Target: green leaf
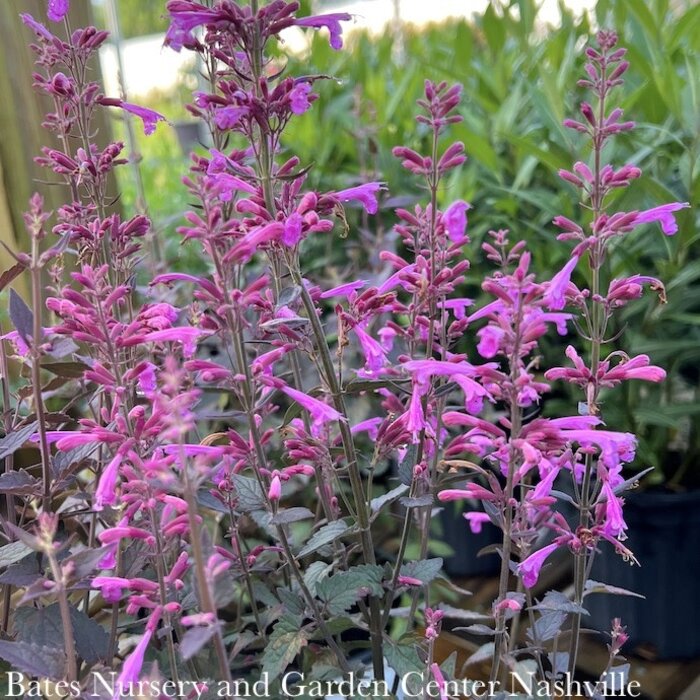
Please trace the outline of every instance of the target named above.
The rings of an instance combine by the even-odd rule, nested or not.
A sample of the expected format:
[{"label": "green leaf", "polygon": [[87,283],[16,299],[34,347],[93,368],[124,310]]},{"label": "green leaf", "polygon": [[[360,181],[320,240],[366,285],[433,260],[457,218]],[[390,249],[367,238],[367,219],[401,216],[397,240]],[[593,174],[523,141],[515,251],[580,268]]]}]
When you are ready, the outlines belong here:
[{"label": "green leaf", "polygon": [[317,587],[317,595],[327,606],[330,613],[334,615],[339,615],[346,611],[361,598],[370,595],[380,596],[384,593],[382,584],[383,570],[382,566],[365,564],[351,568],[347,571],[339,572],[320,582]]},{"label": "green leaf", "polygon": [[301,629],[297,620],[289,615],[284,615],[275,626],[268,640],[263,656],[263,673],[267,673],[272,680],[277,679],[307,643],[306,633]]},{"label": "green leaf", "polygon": [[406,576],[420,580],[424,584],[428,584],[434,580],[441,572],[443,564],[443,558],[434,558],[405,563],[401,568],[399,575]]},{"label": "green leaf", "polygon": [[406,484],[400,484],[399,486],[371,500],[371,509],[372,513],[378,512],[387,504],[395,500],[404,494],[409,488]]},{"label": "green leaf", "polygon": [[334,541],[346,533],[350,528],[348,524],[343,520],[338,520],[327,524],[318,530],[301,550],[298,555],[300,557],[306,556],[316,551],[322,547]]},{"label": "green leaf", "polygon": [[394,670],[398,677],[403,678],[409,677],[409,674],[415,672],[423,672],[426,664],[422,663],[417,651],[418,645],[412,641],[406,644],[397,643],[389,639],[385,647],[385,655],[388,665]]},{"label": "green leaf", "polygon": [[307,508],[303,507],[292,507],[294,508],[281,509],[275,514],[271,521],[274,525],[283,525],[308,519],[314,517],[314,513]]}]

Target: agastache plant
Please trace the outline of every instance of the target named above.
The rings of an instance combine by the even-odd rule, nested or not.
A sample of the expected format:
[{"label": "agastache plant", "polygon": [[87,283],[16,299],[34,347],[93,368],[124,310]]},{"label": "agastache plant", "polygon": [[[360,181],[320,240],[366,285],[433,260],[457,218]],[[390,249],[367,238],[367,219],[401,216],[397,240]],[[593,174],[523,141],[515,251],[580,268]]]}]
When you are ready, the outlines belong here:
[{"label": "agastache plant", "polygon": [[[308,167],[283,148],[285,125],[313,107],[318,76],[289,77],[267,48],[289,26],[327,30],[332,48],[341,49],[343,13],[297,18],[298,2],[168,1],[168,47],[198,53],[208,82],[187,108],[211,130],[213,148],[195,154],[185,183],[194,204],[179,233],[208,262],[208,275],[169,270],[137,289],[141,245],[151,223],[141,214],[124,221],[114,212],[109,174],[124,161],[120,142],[97,147],[91,122],[96,109],[116,107],[139,118],[149,135],[165,117],[151,110],[104,95],[88,77],[88,63],[108,35],[93,28],[70,30],[67,0],[51,0],[47,16],[62,25],[66,40],[29,15],[22,17],[36,37],[36,87],[54,100],[44,125],[57,135],[61,148],[46,149],[38,161],[66,185],[72,200],[52,216],[35,195],[26,217],[33,253],[17,257],[17,266],[31,271],[32,310],[13,292],[10,303],[12,355],[25,366],[32,381],[10,397],[4,341],[2,367],[6,425],[3,456],[29,442],[38,468],[9,471],[0,480],[9,507],[4,533],[18,555],[3,575],[4,607],[0,655],[28,676],[68,681],[83,690],[112,670],[112,697],[129,696],[140,680],[169,679],[189,698],[238,679],[279,683],[290,667],[312,680],[337,680],[367,671],[387,698],[396,695],[406,671],[414,672],[446,698],[450,673],[436,660],[436,643],[449,608],[440,558],[429,558],[435,501],[468,500],[464,537],[490,520],[503,530],[498,596],[493,604],[492,682],[527,654],[542,681],[574,669],[588,572],[596,547],[606,541],[633,561],[624,539],[622,467],[634,457],[635,438],[604,425],[599,393],[628,379],[661,381],[665,373],[644,357],[604,352],[612,312],[639,296],[645,283],[662,292],[661,282],[637,275],[601,286],[608,245],[640,224],[658,221],[666,234],[674,233],[676,203],[641,212],[606,213],[605,195],[641,175],[632,165],[616,171],[602,162],[603,145],[615,133],[631,126],[605,104],[627,66],[612,34],[602,32],[585,71],[598,103],[581,106],[585,121],[566,124],[592,138],[594,164],[578,163],[561,177],[580,188],[592,216],[587,228],[559,216],[560,239],[576,241],[570,260],[551,280],[537,280],[525,242],[510,243],[507,231],[493,231],[482,249],[496,270],[480,285],[489,302],[478,307],[461,293],[468,274],[467,201],[441,202],[442,180],[467,160],[463,143],[443,144],[451,124],[459,121],[460,86],[426,81],[417,121],[428,136],[427,153],[400,146],[393,151],[428,194],[425,202],[397,211],[394,247],[379,253],[388,270],[379,280],[350,279],[334,287],[305,275],[304,242],[311,236],[339,236],[357,208],[378,215],[386,183],[349,181],[340,191],[306,189]],[[545,563],[559,549],[574,556],[575,598],[549,591],[540,602],[533,592]],[[583,330],[587,360],[572,345],[565,351],[573,366],[542,370],[537,342],[552,329],[564,336],[573,326]],[[578,415],[542,417],[538,404],[559,378],[583,389]],[[36,645],[28,621],[63,629],[63,640]],[[612,627],[609,672],[627,636],[618,619]],[[385,551],[383,534],[393,517],[401,523],[394,552]],[[559,638],[572,609],[571,646],[564,660]],[[590,288],[576,288],[571,275],[588,261]],[[526,650],[518,648],[520,619],[529,621]],[[465,333],[476,339],[475,357],[463,353]],[[15,618],[11,619],[12,585],[22,590]],[[566,499],[578,507],[578,523],[564,516]],[[59,388],[65,403],[61,411],[47,411]]]}]

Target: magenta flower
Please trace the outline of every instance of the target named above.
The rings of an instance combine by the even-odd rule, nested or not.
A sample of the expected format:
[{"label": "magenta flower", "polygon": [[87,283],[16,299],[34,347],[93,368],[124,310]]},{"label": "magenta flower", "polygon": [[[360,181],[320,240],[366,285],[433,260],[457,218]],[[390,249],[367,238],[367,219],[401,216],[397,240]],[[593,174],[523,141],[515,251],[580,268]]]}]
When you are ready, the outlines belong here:
[{"label": "magenta flower", "polygon": [[268,497],[271,502],[275,502],[280,500],[282,491],[280,478],[278,474],[275,474],[272,479],[270,485],[268,492]]},{"label": "magenta flower", "polygon": [[343,21],[348,21],[352,19],[352,15],[345,13],[334,13],[325,15],[311,16],[304,18],[299,18],[294,21],[297,26],[306,27],[317,29],[325,27],[329,30],[330,36],[330,44],[333,49],[338,50],[342,48],[342,27],[340,23]]},{"label": "magenta flower", "polygon": [[331,298],[337,296],[348,296],[352,293],[362,288],[367,285],[367,282],[363,280],[358,280],[352,282],[343,284],[321,293],[320,298],[325,299]]},{"label": "magenta flower", "polygon": [[334,421],[342,420],[342,415],[336,410],[325,403],[291,387],[283,387],[282,391],[308,411],[312,419],[312,433],[315,437],[319,436],[322,428],[326,423]]},{"label": "magenta flower", "polygon": [[69,0],[49,0],[48,2],[47,15],[50,20],[54,22],[60,22],[69,11]]},{"label": "magenta flower", "polygon": [[455,243],[468,241],[465,234],[467,223],[467,212],[472,206],[462,200],[458,200],[449,206],[442,216],[442,220],[450,239]]},{"label": "magenta flower", "polygon": [[136,116],[142,120],[145,135],[150,135],[154,133],[158,122],[162,121],[166,121],[166,118],[161,114],[153,110],[130,103],[122,101],[121,100],[119,106],[126,111]]},{"label": "magenta flower", "polygon": [[525,587],[530,588],[536,585],[541,569],[545,561],[559,546],[557,543],[553,543],[533,553],[518,565],[518,572],[522,577]]},{"label": "magenta flower", "polygon": [[657,221],[660,223],[663,233],[668,236],[674,235],[678,230],[678,225],[672,213],[681,209],[690,207],[689,202],[675,202],[655,207],[645,211],[639,212],[632,223],[632,225],[637,225]]},{"label": "magenta flower", "polygon": [[121,690],[123,688],[129,688],[131,684],[136,684],[139,679],[144,660],[145,653],[153,635],[153,630],[149,621],[143,636],[132,653],[128,656],[123,665],[120,673],[115,684],[115,692],[113,696],[113,700],[118,700],[123,697]]},{"label": "magenta flower", "polygon": [[376,214],[378,209],[377,194],[384,186],[378,182],[371,182],[334,193],[335,198],[342,202],[355,201],[360,201],[365,209],[370,214]]},{"label": "magenta flower", "polygon": [[29,13],[22,13],[20,17],[23,23],[35,32],[39,36],[49,41],[52,41],[54,37],[43,24],[34,19]]},{"label": "magenta flower", "polygon": [[468,512],[463,514],[463,517],[467,520],[472,533],[477,534],[481,532],[484,524],[490,521],[489,517],[486,513],[478,511]]},{"label": "magenta flower", "polygon": [[303,219],[299,213],[293,212],[286,220],[284,224],[284,230],[281,237],[281,240],[284,245],[291,247],[297,244],[302,239]]},{"label": "magenta flower", "polygon": [[606,535],[614,537],[619,537],[624,534],[627,527],[623,517],[622,504],[621,499],[616,496],[610,483],[607,480],[603,485],[603,494],[605,497],[605,516],[604,531]]},{"label": "magenta flower", "polygon": [[116,501],[116,489],[118,472],[122,459],[122,455],[118,452],[116,455],[103,470],[95,492],[93,503],[94,510],[99,511],[103,510],[105,505],[113,505]]},{"label": "magenta flower", "polygon": [[289,94],[290,105],[291,111],[295,114],[300,115],[306,112],[311,106],[310,94],[311,90],[311,84],[307,82],[298,82],[292,89]]},{"label": "magenta flower", "polygon": [[573,255],[569,261],[560,272],[555,275],[550,282],[545,293],[545,298],[548,308],[555,311],[563,309],[565,304],[565,293],[568,287],[572,273],[579,261],[579,256]]},{"label": "magenta flower", "polygon": [[376,372],[384,366],[385,358],[385,351],[378,341],[373,338],[364,330],[359,325],[355,325],[353,329],[359,341],[366,363],[366,367],[372,372]]},{"label": "magenta flower", "polygon": [[240,121],[242,117],[248,113],[248,107],[228,106],[216,110],[214,116],[214,120],[217,127],[222,130],[226,130],[234,128]]}]

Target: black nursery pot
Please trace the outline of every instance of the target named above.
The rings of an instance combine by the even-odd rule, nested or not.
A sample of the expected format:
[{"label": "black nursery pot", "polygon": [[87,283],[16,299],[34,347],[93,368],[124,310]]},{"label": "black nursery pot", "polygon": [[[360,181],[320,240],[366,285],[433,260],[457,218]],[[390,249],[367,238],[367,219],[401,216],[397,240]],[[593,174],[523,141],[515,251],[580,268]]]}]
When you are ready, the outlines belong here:
[{"label": "black nursery pot", "polygon": [[612,546],[602,543],[600,553],[596,555],[591,575],[593,580],[624,588],[646,596],[644,600],[635,597],[606,594],[590,594],[584,605],[591,615],[583,620],[585,625],[603,632],[610,630],[612,618],[619,617],[631,638],[622,651],[629,653],[641,648],[660,660],[688,658],[700,655],[700,605],[698,601],[698,578],[700,574],[700,490],[683,494],[648,492],[628,494],[624,510],[629,529],[626,544],[634,553],[642,566],[632,566],[614,553]]},{"label": "black nursery pot", "polygon": [[478,557],[479,552],[486,547],[500,543],[502,539],[501,531],[490,522],[483,523],[480,533],[473,533],[467,520],[462,516],[464,503],[446,503],[439,515],[443,532],[443,541],[451,547],[455,552],[453,556],[444,558],[444,568],[447,574],[453,576],[471,577],[480,576],[492,576],[499,572],[501,559],[496,552],[491,552]]}]

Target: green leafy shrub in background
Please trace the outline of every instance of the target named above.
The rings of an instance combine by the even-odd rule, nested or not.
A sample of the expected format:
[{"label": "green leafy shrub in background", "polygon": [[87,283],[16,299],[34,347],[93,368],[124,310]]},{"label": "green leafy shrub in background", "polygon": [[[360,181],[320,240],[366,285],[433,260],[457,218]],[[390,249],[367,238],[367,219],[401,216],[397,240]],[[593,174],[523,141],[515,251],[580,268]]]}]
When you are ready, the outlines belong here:
[{"label": "green leafy shrub in background", "polygon": [[[623,210],[630,196],[638,207],[660,201],[700,202],[700,5],[656,0],[649,3],[599,0],[592,18],[577,19],[563,8],[561,29],[552,33],[538,25],[535,0],[513,0],[500,12],[492,5],[472,22],[454,21],[420,30],[404,26],[376,39],[359,32],[349,38],[349,51],[335,54],[322,37],[314,36],[308,54],[299,59],[280,52],[279,61],[290,61],[292,72],[345,77],[345,81],[327,80],[314,83],[321,97],[312,110],[289,126],[285,144],[305,162],[315,162],[308,176],[313,188],[317,172],[324,173],[327,186],[346,187],[369,176],[383,179],[392,191],[410,191],[412,184],[390,151],[395,142],[419,147],[410,107],[422,93],[424,76],[464,84],[463,123],[454,126],[453,137],[466,143],[469,165],[443,186],[442,203],[461,198],[471,202],[470,235],[479,242],[490,228],[508,228],[531,242],[537,268],[555,270],[563,264],[559,247],[549,245],[556,233],[550,221],[556,213],[574,217],[571,193],[562,192],[557,171],[569,164],[576,145],[561,123],[574,106],[564,102],[581,69],[578,49],[589,40],[597,26],[614,27],[630,52],[629,92],[622,106],[639,118],[633,136],[618,139],[611,161],[637,163],[646,176],[612,203]],[[669,380],[662,387],[632,386],[606,404],[606,416],[640,436],[638,464],[657,468],[651,478],[675,486],[700,484],[700,257],[694,253],[698,237],[698,207],[679,213],[680,232],[672,239],[662,235],[629,237],[615,250],[606,273],[609,279],[637,272],[668,280],[666,305],[650,298],[629,306],[625,318],[634,333],[621,326],[620,346],[651,355],[653,361],[669,369]],[[158,185],[159,173],[181,169],[183,157],[174,136],[161,136],[139,146],[144,157],[147,201],[166,234],[168,257],[178,254],[170,234],[175,226],[171,216],[183,208],[184,188],[177,194]],[[347,246],[336,246],[331,235],[308,248],[312,268],[323,269],[331,279],[348,264],[366,270],[377,263],[372,256],[375,238],[391,236],[391,219],[381,222],[349,221]],[[125,204],[134,201],[124,170],[122,183]],[[675,173],[670,185],[662,184],[660,173]],[[184,258],[182,268],[193,269],[198,261]],[[555,408],[556,396],[544,410]],[[327,180],[335,172],[337,183]]]}]

